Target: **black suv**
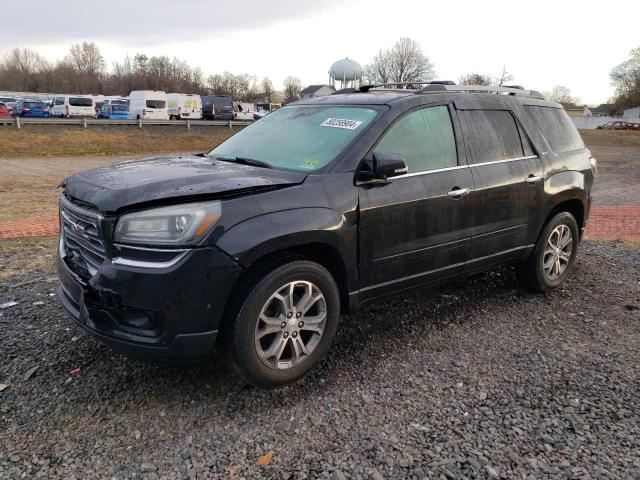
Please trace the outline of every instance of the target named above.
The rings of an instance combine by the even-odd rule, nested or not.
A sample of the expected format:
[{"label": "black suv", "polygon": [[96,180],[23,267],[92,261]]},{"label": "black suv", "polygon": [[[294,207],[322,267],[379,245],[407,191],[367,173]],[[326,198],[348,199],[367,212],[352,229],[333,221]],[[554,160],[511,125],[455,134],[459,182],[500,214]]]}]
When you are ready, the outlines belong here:
[{"label": "black suv", "polygon": [[537,291],[551,290],[561,284],[570,272],[589,211],[596,164],[561,105],[543,99],[538,93],[514,88],[430,84],[419,90],[362,87],[358,92],[304,100],[278,110],[236,134],[207,154],[156,158],[103,167],[74,175],[65,180],[60,203],[61,232],[58,259],[59,299],[83,329],[122,352],[142,358],[176,362],[194,361],[210,356],[217,345],[224,350],[237,374],[250,383],[265,386],[285,384],[301,377],[324,357],[336,333],[340,312],[350,312],[372,300],[412,288],[482,271],[499,264],[514,263],[521,281]]}]

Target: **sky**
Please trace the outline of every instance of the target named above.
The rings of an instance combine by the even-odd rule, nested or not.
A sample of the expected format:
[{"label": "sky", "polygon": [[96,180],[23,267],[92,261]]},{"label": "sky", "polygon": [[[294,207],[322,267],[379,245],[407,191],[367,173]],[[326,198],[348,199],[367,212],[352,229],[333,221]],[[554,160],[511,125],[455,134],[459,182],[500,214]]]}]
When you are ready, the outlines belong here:
[{"label": "sky", "polygon": [[[457,81],[461,74],[473,72],[497,76],[505,65],[514,78],[512,83],[540,91],[549,90],[556,85],[565,85],[586,104],[605,103],[614,93],[609,77],[610,69],[627,59],[631,48],[640,47],[640,35],[637,24],[640,13],[640,0],[623,0],[615,2],[566,0],[508,1],[491,0],[431,2],[424,0],[381,1],[375,0],[166,0],[0,0],[0,54],[16,47],[34,48],[51,60],[63,58],[72,43],[92,41],[98,45],[109,66],[129,54],[165,55],[178,57],[210,74],[227,71],[270,77],[278,89],[287,75],[298,76],[304,85],[327,83],[330,64],[346,56],[366,65],[379,50],[390,47],[401,37],[409,37],[417,41],[435,66],[437,78]],[[47,27],[26,27],[22,16]]]}]

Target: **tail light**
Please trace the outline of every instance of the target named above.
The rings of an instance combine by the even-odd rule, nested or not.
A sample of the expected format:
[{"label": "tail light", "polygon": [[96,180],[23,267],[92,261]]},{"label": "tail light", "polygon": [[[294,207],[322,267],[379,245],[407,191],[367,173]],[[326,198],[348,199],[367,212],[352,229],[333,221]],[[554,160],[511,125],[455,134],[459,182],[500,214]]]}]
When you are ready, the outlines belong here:
[{"label": "tail light", "polygon": [[69,106],[67,105],[65,105],[65,113],[68,114],[69,112]]},{"label": "tail light", "polygon": [[181,107],[179,107],[178,110],[178,115],[181,115],[182,111],[181,113]]},{"label": "tail light", "polygon": [[142,112],[143,116],[146,115],[146,109],[143,109]]}]

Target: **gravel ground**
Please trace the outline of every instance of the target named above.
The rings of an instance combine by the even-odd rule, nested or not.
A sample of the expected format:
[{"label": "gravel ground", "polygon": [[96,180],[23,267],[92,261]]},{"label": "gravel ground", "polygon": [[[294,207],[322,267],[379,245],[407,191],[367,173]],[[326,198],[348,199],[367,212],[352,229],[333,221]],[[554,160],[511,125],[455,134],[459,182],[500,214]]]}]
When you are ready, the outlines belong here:
[{"label": "gravel ground", "polygon": [[343,317],[339,336],[326,361],[301,383],[277,390],[260,390],[241,385],[218,358],[189,369],[160,368],[130,361],[112,352],[76,327],[53,298],[54,272],[42,258],[51,253],[51,242],[45,252],[37,248],[0,252],[0,263],[9,264],[15,273],[0,278],[0,303],[14,299],[20,304],[0,311],[0,477],[9,478],[438,478],[640,478],[640,250],[618,243],[584,243],[573,275],[562,289],[546,296],[528,293],[517,286],[512,270],[504,268],[430,290],[420,290],[372,305],[356,315]]}]

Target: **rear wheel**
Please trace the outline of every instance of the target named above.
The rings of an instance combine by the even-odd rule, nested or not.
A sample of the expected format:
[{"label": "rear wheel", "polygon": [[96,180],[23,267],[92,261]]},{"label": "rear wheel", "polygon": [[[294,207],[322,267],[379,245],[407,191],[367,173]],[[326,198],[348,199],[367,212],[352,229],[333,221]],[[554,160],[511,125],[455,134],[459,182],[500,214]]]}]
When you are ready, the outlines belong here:
[{"label": "rear wheel", "polygon": [[565,281],[573,267],[579,242],[579,228],[573,215],[567,212],[559,212],[546,225],[541,234],[530,258],[518,268],[517,273],[519,279],[525,286],[540,292],[548,291],[556,288]]},{"label": "rear wheel", "polygon": [[235,372],[247,382],[257,386],[272,387],[294,382],[308,373],[326,354],[335,336],[339,319],[340,299],[337,285],[329,272],[317,263],[300,260],[284,264],[264,275],[245,290],[235,317],[223,332],[223,347]]}]

